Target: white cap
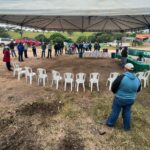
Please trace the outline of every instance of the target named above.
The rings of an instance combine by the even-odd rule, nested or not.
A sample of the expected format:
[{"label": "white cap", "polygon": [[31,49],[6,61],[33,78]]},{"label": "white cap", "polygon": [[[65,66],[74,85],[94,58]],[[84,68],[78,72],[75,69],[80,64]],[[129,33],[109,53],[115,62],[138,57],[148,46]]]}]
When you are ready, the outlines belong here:
[{"label": "white cap", "polygon": [[128,70],[133,70],[134,69],[134,65],[131,63],[127,63],[124,67]]}]

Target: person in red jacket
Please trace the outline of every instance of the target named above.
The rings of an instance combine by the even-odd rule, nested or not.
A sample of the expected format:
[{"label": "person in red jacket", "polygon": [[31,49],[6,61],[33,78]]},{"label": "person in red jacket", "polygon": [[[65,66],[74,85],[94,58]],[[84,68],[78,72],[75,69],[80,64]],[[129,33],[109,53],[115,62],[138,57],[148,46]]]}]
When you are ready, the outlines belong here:
[{"label": "person in red jacket", "polygon": [[10,61],[10,56],[9,47],[5,47],[3,50],[4,57],[3,58],[3,62],[6,62],[6,66],[9,71],[12,71]]}]

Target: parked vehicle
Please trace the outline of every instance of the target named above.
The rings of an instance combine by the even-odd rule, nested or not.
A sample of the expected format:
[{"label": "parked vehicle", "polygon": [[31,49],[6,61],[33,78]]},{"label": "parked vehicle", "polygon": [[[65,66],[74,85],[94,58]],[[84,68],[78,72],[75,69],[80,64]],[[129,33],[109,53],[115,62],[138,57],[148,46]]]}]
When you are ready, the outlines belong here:
[{"label": "parked vehicle", "polygon": [[12,39],[8,38],[0,38],[0,46],[4,46],[10,44],[10,43]]}]

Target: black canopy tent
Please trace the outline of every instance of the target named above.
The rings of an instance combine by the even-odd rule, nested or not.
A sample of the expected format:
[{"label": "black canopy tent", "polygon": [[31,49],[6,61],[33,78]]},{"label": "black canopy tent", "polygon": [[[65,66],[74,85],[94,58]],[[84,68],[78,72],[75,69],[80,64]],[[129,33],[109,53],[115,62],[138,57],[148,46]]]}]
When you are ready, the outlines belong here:
[{"label": "black canopy tent", "polygon": [[79,1],[81,0],[54,0],[56,1],[50,0],[25,0],[27,1],[21,0],[0,0],[0,23],[5,23],[22,26],[45,30],[70,31],[68,30],[75,31],[90,31],[94,32],[101,31],[129,31],[143,29],[150,29],[150,5],[149,0],[144,0],[140,1],[134,0],[124,0],[126,1],[118,0],[85,0]]}]

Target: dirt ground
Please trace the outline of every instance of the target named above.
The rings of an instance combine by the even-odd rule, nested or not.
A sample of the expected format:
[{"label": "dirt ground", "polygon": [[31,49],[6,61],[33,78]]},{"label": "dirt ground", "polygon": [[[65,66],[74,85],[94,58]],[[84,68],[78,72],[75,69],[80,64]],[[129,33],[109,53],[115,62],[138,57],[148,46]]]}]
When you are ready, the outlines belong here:
[{"label": "dirt ground", "polygon": [[[45,59],[40,58],[40,49],[38,53],[38,58],[33,58],[31,51],[29,51],[29,57],[19,64],[21,67],[28,66],[32,67],[35,72],[37,68],[46,68],[49,79],[49,83],[45,87],[37,85],[35,78],[32,85],[26,84],[24,76],[18,82],[17,77],[13,77],[12,72],[8,72],[5,66],[2,62],[2,51],[1,49],[0,60],[1,58],[0,69],[0,149],[5,150],[84,150],[97,150],[116,149],[120,150],[127,149],[148,149],[150,146],[150,135],[146,133],[150,132],[150,113],[149,109],[150,105],[149,101],[150,99],[149,89],[143,89],[141,93],[138,96],[137,101],[133,109],[133,119],[134,121],[132,125],[133,129],[129,133],[125,133],[122,129],[122,122],[120,118],[115,129],[110,129],[98,123],[97,122],[106,118],[110,112],[113,95],[106,86],[106,82],[110,72],[117,72],[122,73],[123,71],[119,66],[118,60],[113,60],[109,58],[104,58],[92,59],[94,58],[79,59],[77,55],[65,55],[54,57],[51,59],[43,58]],[[71,72],[75,74],[79,72],[84,72],[87,74],[86,81],[86,90],[84,93],[81,87],[79,92],[76,92],[75,89],[71,92],[68,86],[66,93],[63,89],[63,82],[60,83],[58,90],[50,86],[51,82],[51,70],[54,69],[60,72],[63,77],[63,72]],[[97,93],[95,86],[92,94],[88,85],[90,72],[100,72],[100,91]],[[16,58],[12,58],[12,62],[18,62]]]}]

